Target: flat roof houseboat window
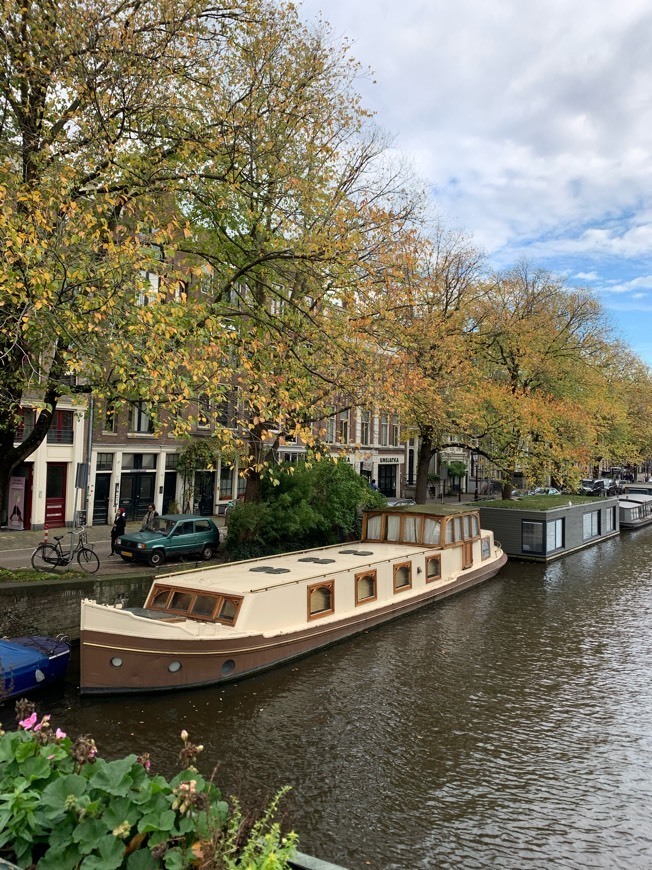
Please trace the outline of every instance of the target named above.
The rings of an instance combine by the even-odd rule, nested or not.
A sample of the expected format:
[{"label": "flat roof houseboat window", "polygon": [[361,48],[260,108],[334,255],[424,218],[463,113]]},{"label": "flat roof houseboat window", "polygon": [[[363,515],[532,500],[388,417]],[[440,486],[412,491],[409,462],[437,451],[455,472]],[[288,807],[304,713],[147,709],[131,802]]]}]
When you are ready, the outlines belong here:
[{"label": "flat roof houseboat window", "polygon": [[170,593],[171,589],[165,589],[155,588],[149,606],[150,608],[159,609],[165,609]]},{"label": "flat roof houseboat window", "polygon": [[419,519],[417,516],[408,516],[403,517],[403,541],[407,543],[416,543],[418,540],[418,527],[417,523]]},{"label": "flat roof houseboat window", "polygon": [[370,571],[355,576],[355,586],[356,604],[376,599],[377,595],[376,588],[376,571]]},{"label": "flat roof houseboat window", "polygon": [[441,577],[441,564],[439,555],[426,559],[426,577],[427,583]]},{"label": "flat roof houseboat window", "polygon": [[402,563],[394,566],[394,591],[404,590],[411,587],[411,563]]},{"label": "flat roof houseboat window", "polygon": [[381,540],[382,520],[382,514],[376,514],[378,515],[369,516],[367,520],[366,537],[371,540]]},{"label": "flat roof houseboat window", "polygon": [[235,621],[239,606],[239,600],[228,598],[224,598],[218,614],[218,620],[232,625]]},{"label": "flat roof houseboat window", "polygon": [[319,617],[334,612],[334,580],[330,582],[308,587],[308,610],[310,618]]},{"label": "flat roof houseboat window", "polygon": [[439,546],[441,541],[441,522],[437,519],[425,518],[424,522],[423,543],[428,546]]},{"label": "flat roof houseboat window", "polygon": [[216,596],[207,594],[197,594],[192,607],[192,615],[202,617],[211,618],[215,609],[218,600]]},{"label": "flat roof houseboat window", "polygon": [[387,514],[386,540],[395,542],[400,540],[400,516],[397,515]]},{"label": "flat roof houseboat window", "polygon": [[192,601],[193,596],[191,593],[180,591],[175,591],[170,602],[168,610],[175,611],[187,612]]}]

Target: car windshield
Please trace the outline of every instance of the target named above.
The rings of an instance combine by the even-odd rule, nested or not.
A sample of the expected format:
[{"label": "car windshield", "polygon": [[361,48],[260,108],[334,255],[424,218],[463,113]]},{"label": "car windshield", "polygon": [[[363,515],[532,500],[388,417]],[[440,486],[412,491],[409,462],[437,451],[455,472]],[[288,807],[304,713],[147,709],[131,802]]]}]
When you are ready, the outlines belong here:
[{"label": "car windshield", "polygon": [[176,520],[171,520],[167,519],[164,523],[159,530],[163,535],[169,535],[174,528],[178,525]]}]

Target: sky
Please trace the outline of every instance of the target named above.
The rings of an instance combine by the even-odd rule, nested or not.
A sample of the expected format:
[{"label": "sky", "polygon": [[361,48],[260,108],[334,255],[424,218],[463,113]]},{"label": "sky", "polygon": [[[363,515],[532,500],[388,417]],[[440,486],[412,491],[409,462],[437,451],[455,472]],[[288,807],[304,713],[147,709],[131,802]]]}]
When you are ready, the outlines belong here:
[{"label": "sky", "polygon": [[597,294],[620,337],[652,366],[652,4],[647,0],[396,0],[302,0],[299,13],[306,22],[316,22],[320,15],[331,25],[335,39],[349,39],[354,57],[373,73],[360,79],[358,87],[366,107],[375,113],[375,122],[392,137],[393,144],[425,183],[439,212],[452,226],[465,230],[497,270],[523,259],[564,276],[568,284],[591,287]]}]

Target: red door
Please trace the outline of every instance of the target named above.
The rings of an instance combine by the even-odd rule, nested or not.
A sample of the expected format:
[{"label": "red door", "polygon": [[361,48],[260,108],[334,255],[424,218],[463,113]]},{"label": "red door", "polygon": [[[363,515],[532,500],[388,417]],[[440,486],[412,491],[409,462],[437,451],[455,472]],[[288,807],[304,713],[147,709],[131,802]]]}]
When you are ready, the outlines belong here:
[{"label": "red door", "polygon": [[67,463],[48,463],[47,469],[45,522],[49,528],[59,528],[65,526],[65,499],[67,468]]}]

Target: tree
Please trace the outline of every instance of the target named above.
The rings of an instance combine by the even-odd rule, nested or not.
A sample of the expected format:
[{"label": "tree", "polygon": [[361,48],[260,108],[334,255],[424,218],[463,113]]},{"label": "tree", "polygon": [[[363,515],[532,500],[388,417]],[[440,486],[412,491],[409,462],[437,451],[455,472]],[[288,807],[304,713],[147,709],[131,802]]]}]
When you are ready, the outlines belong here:
[{"label": "tree", "polygon": [[474,335],[477,359],[484,378],[484,388],[477,396],[472,433],[479,453],[486,456],[502,471],[505,495],[511,488],[511,475],[517,468],[530,480],[541,482],[551,474],[560,485],[577,476],[577,469],[585,466],[599,435],[600,417],[613,419],[618,413],[618,399],[605,389],[606,375],[613,359],[610,342],[612,335],[600,304],[589,290],[566,287],[559,277],[524,262],[497,276],[490,294],[484,300],[479,329]]},{"label": "tree", "polygon": [[[201,95],[211,93],[216,55],[227,45],[242,17],[261,15],[256,3],[245,1],[223,9],[193,0],[127,0],[18,2],[7,0],[2,11],[2,56],[0,71],[0,294],[0,511],[5,507],[9,474],[43,441],[60,397],[69,392],[70,374],[83,373],[85,390],[113,391],[127,398],[138,394],[132,383],[139,370],[112,369],[111,358],[139,356],[127,350],[131,341],[138,345],[144,330],[159,329],[162,335],[173,335],[187,313],[178,308],[160,306],[144,315],[133,305],[146,271],[160,271],[156,253],[179,228],[174,210],[169,220],[162,205],[216,135],[202,112]],[[20,406],[27,398],[41,409],[33,431],[19,440]]]}]

